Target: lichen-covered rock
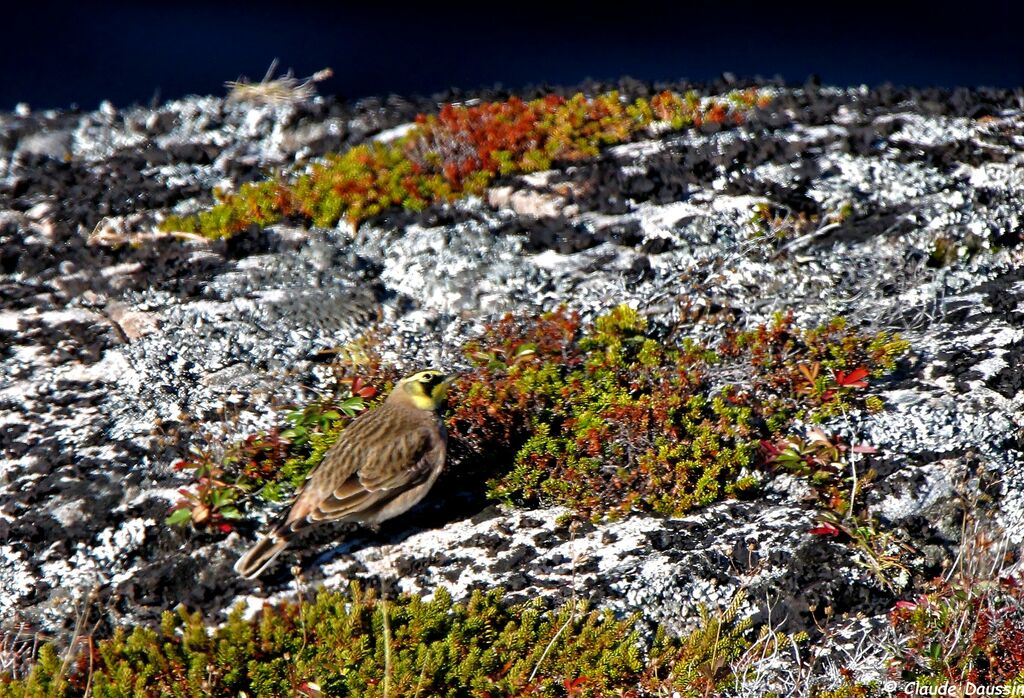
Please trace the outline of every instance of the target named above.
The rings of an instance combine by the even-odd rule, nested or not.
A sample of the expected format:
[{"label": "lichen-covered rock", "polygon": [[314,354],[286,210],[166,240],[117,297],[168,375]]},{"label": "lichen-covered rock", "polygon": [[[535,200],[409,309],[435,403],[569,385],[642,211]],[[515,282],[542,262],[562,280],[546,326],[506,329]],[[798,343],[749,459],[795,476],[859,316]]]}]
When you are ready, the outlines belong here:
[{"label": "lichen-covered rock", "polygon": [[[236,602],[288,597],[310,583],[340,586],[354,578],[428,596],[443,586],[459,601],[476,589],[504,586],[510,600],[581,598],[681,633],[694,625],[698,604],[722,607],[743,587],[750,614],[785,631],[808,631],[845,656],[888,629],[885,616],[896,600],[955,557],[964,516],[991,518],[1015,545],[1024,540],[1023,251],[1024,117],[1012,93],[909,93],[805,87],[772,89],[774,103],[736,127],[657,132],[540,176],[506,177],[491,194],[411,213],[390,210],[353,230],[310,228],[289,221],[212,243],[155,234],[155,224],[166,212],[189,213],[211,203],[212,187],[236,188],[272,168],[304,163],[408,122],[425,104],[367,102],[351,106],[321,100],[271,108],[193,97],[157,107],[0,117],[0,631],[21,623],[65,639],[85,602],[108,623],[148,622],[181,602],[216,621]],[[831,417],[826,428],[849,443],[870,445],[873,480],[861,493],[868,511],[912,549],[905,574],[878,574],[866,550],[811,532],[819,522],[805,481],[777,475],[755,499],[722,501],[678,519],[636,514],[598,523],[570,523],[559,508],[497,508],[453,470],[418,509],[376,531],[322,530],[291,555],[303,566],[300,579],[285,564],[256,586],[236,579],[230,569],[256,522],[225,536],[167,527],[163,520],[188,478],[172,466],[193,447],[225,444],[280,423],[279,406],[309,403],[328,377],[318,354],[350,343],[370,328],[387,328],[378,351],[398,368],[465,368],[461,345],[507,311],[526,318],[565,305],[591,319],[625,302],[662,327],[686,326],[696,341],[717,337],[725,326],[752,327],[785,310],[808,328],[841,314],[859,329],[899,331],[912,347],[896,373],[872,386],[883,408]]]}]

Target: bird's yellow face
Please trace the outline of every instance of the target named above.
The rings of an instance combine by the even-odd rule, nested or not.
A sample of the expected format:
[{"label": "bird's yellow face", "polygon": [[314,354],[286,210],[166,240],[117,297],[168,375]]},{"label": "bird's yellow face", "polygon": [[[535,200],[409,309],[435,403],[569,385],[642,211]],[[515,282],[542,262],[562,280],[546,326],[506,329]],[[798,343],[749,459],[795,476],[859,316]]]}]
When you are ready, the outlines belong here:
[{"label": "bird's yellow face", "polygon": [[447,389],[451,379],[440,372],[435,370],[428,370],[419,372],[401,380],[396,387],[396,390],[403,390],[414,406],[420,409],[433,411],[441,409],[444,405],[447,394]]}]

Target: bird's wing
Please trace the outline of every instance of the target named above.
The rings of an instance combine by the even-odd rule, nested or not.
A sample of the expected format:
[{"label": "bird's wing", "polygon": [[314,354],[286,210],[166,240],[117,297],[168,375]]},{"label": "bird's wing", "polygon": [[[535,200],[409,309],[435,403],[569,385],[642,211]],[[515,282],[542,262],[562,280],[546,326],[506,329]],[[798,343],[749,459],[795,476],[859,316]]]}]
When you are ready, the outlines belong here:
[{"label": "bird's wing", "polygon": [[343,469],[350,475],[338,484],[339,478],[331,478],[333,486],[326,490],[315,478],[308,483],[306,490],[312,490],[308,497],[305,490],[296,502],[295,511],[300,514],[300,504],[306,499],[301,516],[308,521],[326,521],[350,518],[358,519],[361,513],[369,513],[401,492],[423,481],[429,475],[431,459],[425,457],[430,451],[436,439],[428,429],[419,428],[393,438],[386,448],[368,450],[354,446],[336,454],[337,458],[351,459],[360,464],[356,467],[347,466]]},{"label": "bird's wing", "polygon": [[360,415],[341,432],[336,443],[326,452],[322,460],[310,473],[294,499],[291,507],[276,525],[276,530],[294,532],[304,529],[311,523],[329,518],[319,511],[320,504],[352,479],[353,475],[362,463],[363,444],[371,437],[382,429],[386,421],[386,414],[379,408]]},{"label": "bird's wing", "polygon": [[401,438],[394,441],[393,448],[375,463],[368,463],[358,470],[358,480],[366,490],[375,491],[403,489],[420,483],[428,476],[432,466],[431,460],[427,457],[435,447],[438,439],[436,433],[427,428],[420,428],[407,433]]}]

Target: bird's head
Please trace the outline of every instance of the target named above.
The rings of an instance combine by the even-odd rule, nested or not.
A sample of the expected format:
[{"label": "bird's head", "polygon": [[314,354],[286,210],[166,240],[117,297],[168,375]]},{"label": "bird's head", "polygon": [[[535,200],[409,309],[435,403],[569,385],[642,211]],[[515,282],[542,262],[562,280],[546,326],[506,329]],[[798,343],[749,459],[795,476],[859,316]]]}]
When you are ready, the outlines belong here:
[{"label": "bird's head", "polygon": [[429,411],[434,411],[442,409],[445,403],[449,384],[452,379],[437,370],[425,370],[414,374],[399,381],[392,393],[410,401],[416,408]]}]

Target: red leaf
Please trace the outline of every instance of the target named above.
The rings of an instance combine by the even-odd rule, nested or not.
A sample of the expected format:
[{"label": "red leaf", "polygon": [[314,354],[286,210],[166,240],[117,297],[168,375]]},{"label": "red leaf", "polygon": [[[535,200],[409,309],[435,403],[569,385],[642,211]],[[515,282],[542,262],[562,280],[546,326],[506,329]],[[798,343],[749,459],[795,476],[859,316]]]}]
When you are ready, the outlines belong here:
[{"label": "red leaf", "polygon": [[838,536],[841,532],[838,528],[831,524],[827,523],[823,523],[818,526],[809,530],[808,533],[813,535],[826,536],[824,535],[833,536]]},{"label": "red leaf", "polygon": [[322,694],[319,684],[311,682],[303,681],[296,689],[299,695],[314,697]]},{"label": "red leaf", "polygon": [[350,393],[354,396],[358,396],[367,399],[374,397],[377,393],[376,388],[367,384],[361,377],[357,376],[351,380]]},{"label": "red leaf", "polygon": [[912,601],[901,600],[896,602],[894,608],[899,609],[915,610],[919,605]]},{"label": "red leaf", "polygon": [[836,371],[835,380],[838,385],[843,387],[860,388],[867,387],[868,383],[863,379],[867,377],[869,373],[868,369],[864,367],[860,367],[848,373],[841,371]]}]

